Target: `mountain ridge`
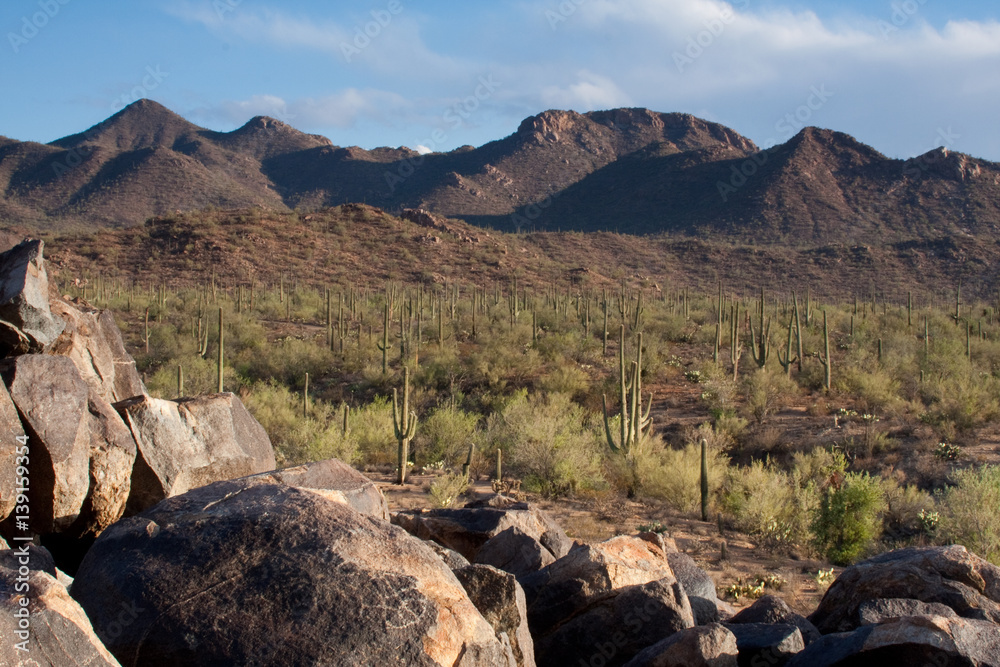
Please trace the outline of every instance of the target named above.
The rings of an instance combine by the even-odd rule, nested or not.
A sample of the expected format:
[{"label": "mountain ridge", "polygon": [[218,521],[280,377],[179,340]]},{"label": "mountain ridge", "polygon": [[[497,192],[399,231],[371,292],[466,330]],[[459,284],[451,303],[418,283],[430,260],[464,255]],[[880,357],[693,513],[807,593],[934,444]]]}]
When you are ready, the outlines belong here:
[{"label": "mountain ridge", "polygon": [[0,138],[0,219],[40,231],[131,226],[170,212],[206,208],[317,209],[360,201],[393,212],[416,207],[483,226],[512,230],[606,230],[642,234],[718,235],[752,241],[815,244],[844,240],[933,238],[946,234],[994,234],[1000,231],[1000,165],[940,148],[908,160],[891,159],[843,132],[807,127],[785,142],[762,150],[733,129],[689,115],[634,108],[587,112],[549,110],[524,119],[512,134],[480,146],[426,154],[405,147],[368,149],[336,146],[326,137],[304,133],[279,120],[258,115],[231,133],[201,128],[156,102],[141,99],[87,130],[43,144]]}]

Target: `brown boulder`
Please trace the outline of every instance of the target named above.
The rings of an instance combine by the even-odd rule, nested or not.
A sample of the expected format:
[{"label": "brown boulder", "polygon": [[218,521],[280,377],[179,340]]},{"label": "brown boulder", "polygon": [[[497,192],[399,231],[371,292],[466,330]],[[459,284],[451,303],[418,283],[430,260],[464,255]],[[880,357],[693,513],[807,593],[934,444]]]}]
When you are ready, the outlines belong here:
[{"label": "brown boulder", "polygon": [[14,510],[16,503],[16,491],[19,487],[18,481],[23,477],[16,474],[18,464],[30,463],[30,457],[18,460],[20,455],[30,454],[30,446],[25,450],[23,438],[25,434],[15,406],[5,385],[0,381],[0,491],[0,521],[6,519]]},{"label": "brown boulder", "polygon": [[782,599],[772,595],[764,595],[751,605],[729,619],[728,623],[737,624],[786,624],[793,625],[799,628],[804,642],[807,645],[820,637],[819,631],[809,620],[793,611]]},{"label": "brown boulder", "polygon": [[809,620],[824,634],[854,630],[859,624],[859,606],[866,601],[887,598],[904,598],[947,605],[961,617],[982,619],[1000,623],[1000,568],[967,551],[962,545],[953,545],[944,547],[908,548],[887,553],[847,568],[830,587]]},{"label": "brown boulder", "polygon": [[357,511],[382,520],[389,521],[389,511],[383,494],[374,482],[347,464],[337,459],[328,459],[297,466],[253,475],[246,478],[291,486],[316,493],[330,500],[348,505]]},{"label": "brown boulder", "polygon": [[48,280],[43,255],[44,243],[39,240],[28,240],[0,254],[0,356],[43,351],[58,337],[64,326],[63,322],[53,316],[50,310]]},{"label": "brown boulder", "polygon": [[619,536],[598,544],[581,546],[543,569],[521,580],[528,602],[530,628],[536,637],[546,634],[554,627],[598,599],[617,589],[644,584],[666,578],[675,579],[664,554],[656,545],[636,537]]},{"label": "brown boulder", "polygon": [[487,541],[510,527],[515,527],[536,540],[552,553],[555,558],[560,558],[569,552],[572,542],[561,528],[543,511],[522,502],[495,507],[484,504],[474,504],[458,509],[419,510],[399,512],[392,515],[392,522],[418,537],[433,540],[456,551],[472,562],[476,561],[479,550]]},{"label": "brown boulder", "polygon": [[[218,482],[166,500],[143,514],[120,521],[99,537],[81,565],[72,592],[87,612],[109,649],[124,663],[155,667],[171,665],[387,665],[512,666],[513,656],[505,650],[453,574],[427,546],[397,528],[308,491],[250,480]],[[119,620],[121,608],[137,610],[127,623]]]},{"label": "brown boulder", "polygon": [[490,565],[521,578],[539,570],[555,562],[556,558],[537,540],[516,527],[512,526],[492,537],[479,549],[476,559],[478,563]]},{"label": "brown boulder", "polygon": [[645,649],[628,662],[625,667],[738,667],[737,657],[738,651],[735,636],[725,627],[716,623],[689,628],[676,633]]},{"label": "brown boulder", "polygon": [[911,599],[878,599],[864,602],[859,606],[858,625],[878,625],[896,619],[911,616],[939,616],[947,618],[959,617],[951,608],[939,603],[926,603]]},{"label": "brown boulder", "polygon": [[120,332],[110,311],[97,312],[59,299],[53,299],[51,303],[52,312],[67,324],[62,333],[51,346],[51,353],[69,357],[75,364],[82,378],[108,403],[114,403],[147,393],[134,362],[125,350]]},{"label": "brown boulder", "polygon": [[233,393],[224,393],[175,401],[171,401],[144,396],[135,397],[114,405],[130,429],[138,447],[126,512],[132,514],[145,510],[164,499],[210,483],[274,470],[276,466],[274,452],[267,434]]},{"label": "brown boulder", "polygon": [[474,605],[492,627],[500,640],[509,643],[518,667],[534,667],[535,663],[533,641],[528,628],[526,603],[523,591],[513,575],[490,566],[476,564],[453,571],[465,589]]},{"label": "brown boulder", "polygon": [[991,622],[958,617],[948,618],[937,616],[915,616],[897,619],[885,624],[864,626],[853,631],[826,635],[795,656],[787,663],[787,667],[866,667],[874,665],[899,665],[965,667],[1000,667],[1000,628]]},{"label": "brown boulder", "polygon": [[49,574],[32,568],[27,571],[0,566],[0,633],[5,644],[0,652],[0,665],[14,667],[119,667],[119,663],[106,649],[95,633],[88,618],[79,605],[70,596],[65,587]]},{"label": "brown boulder", "polygon": [[543,634],[535,633],[535,649],[539,664],[554,667],[600,664],[606,667],[617,667],[625,664],[645,648],[677,632],[695,626],[691,608],[682,586],[671,576],[655,581],[616,589],[598,598]]}]

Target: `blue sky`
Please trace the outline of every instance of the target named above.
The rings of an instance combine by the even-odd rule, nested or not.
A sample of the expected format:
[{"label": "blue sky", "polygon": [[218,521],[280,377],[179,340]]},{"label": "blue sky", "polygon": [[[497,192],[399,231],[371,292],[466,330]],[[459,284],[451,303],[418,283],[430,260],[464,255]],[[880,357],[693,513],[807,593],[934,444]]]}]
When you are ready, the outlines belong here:
[{"label": "blue sky", "polygon": [[258,113],[279,118],[304,131],[325,135],[338,145],[422,147],[439,151],[483,143],[512,133],[523,118],[551,108],[585,111],[626,106],[685,112],[728,125],[764,147],[787,139],[805,124],[845,131],[892,157],[908,157],[942,146],[1000,162],[1000,7],[994,2],[915,0],[833,2],[829,0],[497,0],[487,3],[381,0],[346,3],[302,0],[134,0],[128,3],[87,0],[5,0],[0,7],[0,93],[0,134],[22,140],[49,141],[85,129],[140,96],[152,98],[198,124],[216,130],[233,130]]}]

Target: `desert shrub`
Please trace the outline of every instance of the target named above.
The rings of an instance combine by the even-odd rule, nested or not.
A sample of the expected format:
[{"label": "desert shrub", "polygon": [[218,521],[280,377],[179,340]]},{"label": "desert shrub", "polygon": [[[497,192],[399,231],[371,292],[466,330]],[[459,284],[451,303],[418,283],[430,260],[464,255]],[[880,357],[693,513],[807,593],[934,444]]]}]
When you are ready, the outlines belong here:
[{"label": "desert shrub", "polygon": [[454,506],[460,497],[469,488],[469,482],[467,477],[461,474],[449,474],[435,479],[430,483],[429,492],[434,506],[438,508],[449,508]]},{"label": "desert shrub", "polygon": [[589,376],[573,362],[565,361],[548,373],[544,374],[539,380],[539,387],[543,392],[562,393],[572,396],[585,392],[589,386]]},{"label": "desert shrub", "polygon": [[710,362],[701,368],[700,379],[702,390],[701,399],[705,401],[711,413],[717,418],[723,415],[734,415],[739,405],[739,385],[733,381],[731,374],[727,372],[719,365]]},{"label": "desert shrub", "polygon": [[296,338],[286,338],[267,346],[266,353],[242,351],[234,362],[239,368],[241,375],[251,380],[272,380],[288,386],[301,386],[306,372],[315,378],[333,364],[333,355],[325,345],[312,340],[304,340]]},{"label": "desert shrub", "polygon": [[721,502],[723,509],[732,519],[737,528],[760,539],[765,547],[785,547],[805,541],[808,518],[803,506],[808,502],[806,491],[797,486],[791,475],[763,461],[754,461],[751,465],[729,468],[724,482]]},{"label": "desert shrub", "polygon": [[318,401],[311,404],[308,418],[303,416],[300,396],[289,391],[286,387],[273,383],[256,383],[245,396],[246,407],[260,423],[268,434],[274,447],[278,463],[281,467],[334,457],[352,463],[356,450],[356,442],[349,436],[345,437],[342,431],[342,422],[337,419],[338,411],[333,405]]},{"label": "desert shrub", "polygon": [[[215,360],[208,360],[196,355],[192,356],[171,360],[171,363],[162,365],[146,379],[146,386],[151,395],[158,398],[173,398],[177,396],[177,365],[183,367],[184,383],[184,395],[193,396],[217,392],[217,365]],[[230,379],[229,387],[233,386],[235,375],[230,368],[224,379]]]},{"label": "desert shrub", "polygon": [[478,427],[479,417],[449,404],[432,410],[419,424],[413,444],[414,460],[417,466],[443,461],[446,466],[461,465],[466,460],[469,445],[477,442],[479,438]]},{"label": "desert shrub", "polygon": [[[693,515],[700,513],[701,504],[700,485],[701,461],[701,443],[690,443],[680,449],[665,447],[661,444],[638,453],[636,463],[641,492],[645,495],[662,500],[668,506],[686,514]],[[708,450],[708,467],[709,497],[713,504],[726,476],[728,461],[716,447]]]},{"label": "desert shrub", "polygon": [[774,413],[784,406],[785,402],[797,391],[797,385],[784,374],[766,367],[755,370],[744,377],[741,386],[746,414],[759,424],[763,423],[767,417]]},{"label": "desert shrub", "polygon": [[956,472],[954,477],[956,485],[945,490],[940,497],[940,516],[939,533],[944,543],[959,543],[991,562],[1000,565],[1000,481],[1000,467],[987,466],[976,469],[967,469]]},{"label": "desert shrub", "polygon": [[821,494],[819,506],[816,510],[810,528],[813,534],[815,546],[834,564],[847,565],[854,562],[871,549],[881,530],[885,501],[880,481],[865,474],[848,473],[839,485],[829,485]]},{"label": "desert shrub", "polygon": [[935,510],[936,504],[933,496],[913,485],[901,485],[891,478],[885,480],[883,485],[886,503],[886,507],[883,519],[883,538],[890,544],[905,542],[922,535],[927,535],[929,526],[926,515]]},{"label": "desert shrub", "polygon": [[592,416],[588,415],[565,394],[528,394],[524,389],[512,394],[500,411],[489,416],[484,439],[488,451],[503,450],[508,472],[523,479],[526,489],[549,495],[569,494],[579,488],[595,488],[602,485],[600,462],[602,449]]},{"label": "desert shrub", "polygon": [[[391,400],[386,397],[376,397],[372,402],[352,410],[351,414],[348,434],[350,439],[356,446],[358,462],[373,465],[397,465],[397,443],[393,429]],[[417,429],[419,434],[421,426],[418,420]]]},{"label": "desert shrub", "polygon": [[939,376],[924,383],[922,390],[924,399],[928,406],[928,410],[925,419],[931,423],[953,422],[956,428],[966,431],[995,420],[1000,416],[1000,379],[989,375],[966,372],[948,376]]},{"label": "desert shrub", "polygon": [[875,359],[865,357],[861,363],[846,365],[837,375],[835,387],[855,397],[864,411],[871,413],[883,413],[896,410],[902,405],[903,401],[900,395],[901,387],[899,380],[891,376],[888,371],[878,367]]}]

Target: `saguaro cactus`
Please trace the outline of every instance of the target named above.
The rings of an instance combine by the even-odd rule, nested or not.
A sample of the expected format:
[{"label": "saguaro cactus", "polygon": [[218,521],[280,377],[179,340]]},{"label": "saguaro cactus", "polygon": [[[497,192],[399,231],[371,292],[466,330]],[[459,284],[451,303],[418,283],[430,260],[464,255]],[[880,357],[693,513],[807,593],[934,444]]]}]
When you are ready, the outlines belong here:
[{"label": "saguaro cactus", "polygon": [[824,389],[829,391],[831,387],[831,371],[832,361],[830,353],[829,334],[826,309],[823,312],[823,326],[824,348],[824,353],[819,354],[819,359],[824,368]]},{"label": "saguaro cactus", "polygon": [[393,388],[393,423],[395,436],[398,442],[398,458],[399,470],[397,478],[397,484],[401,485],[405,484],[407,463],[409,456],[409,445],[415,433],[417,418],[415,412],[409,410],[409,369],[404,366],[403,387],[403,401],[400,409],[397,389]]},{"label": "saguaro cactus", "polygon": [[652,394],[644,414],[642,410],[641,383],[641,375],[642,333],[637,334],[636,358],[631,363],[630,373],[626,373],[624,344],[625,334],[625,324],[620,326],[620,339],[619,362],[620,371],[619,386],[621,404],[620,421],[620,437],[617,443],[610,426],[606,395],[603,396],[604,420],[607,441],[612,450],[623,454],[631,460],[634,449],[649,432],[651,424],[650,415],[652,403]]},{"label": "saguaro cactus", "polygon": [[709,495],[708,472],[707,439],[701,439],[701,465],[700,484],[701,506],[701,513],[702,521],[708,521],[708,507]]},{"label": "saguaro cactus", "polygon": [[224,329],[223,310],[221,306],[219,309],[219,334],[217,360],[217,384],[218,393],[222,393],[224,389]]},{"label": "saguaro cactus", "polygon": [[758,310],[759,324],[759,336],[751,320],[750,324],[752,355],[759,368],[764,368],[770,353],[770,340],[769,335],[770,325],[770,321],[765,315],[765,302],[764,289],[761,288]]}]

